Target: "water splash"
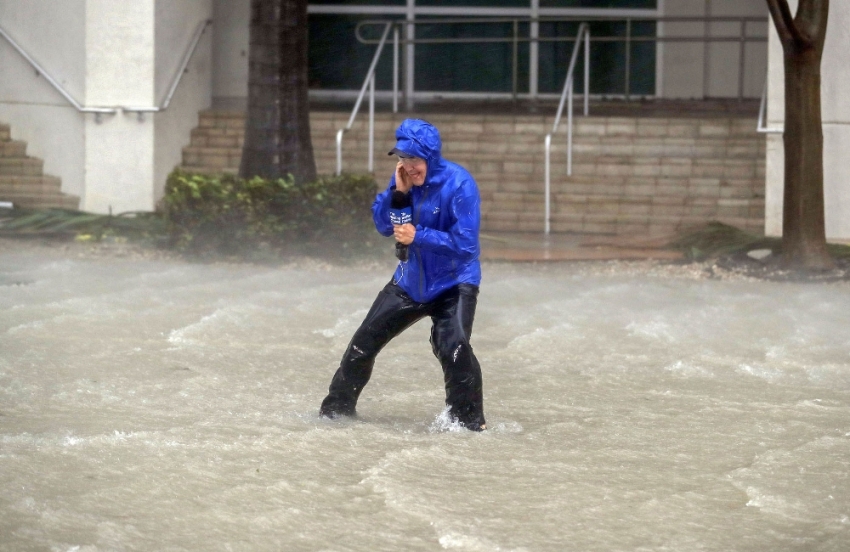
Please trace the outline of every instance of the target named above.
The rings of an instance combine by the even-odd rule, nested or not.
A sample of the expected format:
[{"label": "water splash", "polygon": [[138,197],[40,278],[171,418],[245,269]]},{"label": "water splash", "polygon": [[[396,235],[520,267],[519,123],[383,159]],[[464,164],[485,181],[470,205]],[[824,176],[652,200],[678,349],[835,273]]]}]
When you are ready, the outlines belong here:
[{"label": "water splash", "polygon": [[446,407],[441,413],[437,415],[431,424],[428,429],[429,433],[462,432],[466,430],[463,424],[455,417],[450,414],[450,408]]}]

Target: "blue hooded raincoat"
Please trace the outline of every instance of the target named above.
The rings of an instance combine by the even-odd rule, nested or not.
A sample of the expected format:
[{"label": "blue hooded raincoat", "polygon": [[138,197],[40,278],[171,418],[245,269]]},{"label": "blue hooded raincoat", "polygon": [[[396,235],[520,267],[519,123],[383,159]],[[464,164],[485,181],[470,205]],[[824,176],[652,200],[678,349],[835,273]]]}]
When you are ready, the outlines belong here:
[{"label": "blue hooded raincoat", "polygon": [[[409,260],[398,264],[393,279],[413,300],[422,303],[431,302],[445,291],[462,283],[479,286],[481,277],[479,232],[480,224],[480,197],[476,182],[467,170],[457,164],[442,158],[440,136],[436,127],[420,119],[405,119],[396,132],[397,150],[427,161],[425,184],[411,188],[412,223],[416,228],[415,239],[409,247]],[[393,232],[390,216],[391,196],[395,188],[395,173],[391,178],[387,189],[377,195],[372,207],[373,217],[378,232],[385,236],[391,236]]]}]

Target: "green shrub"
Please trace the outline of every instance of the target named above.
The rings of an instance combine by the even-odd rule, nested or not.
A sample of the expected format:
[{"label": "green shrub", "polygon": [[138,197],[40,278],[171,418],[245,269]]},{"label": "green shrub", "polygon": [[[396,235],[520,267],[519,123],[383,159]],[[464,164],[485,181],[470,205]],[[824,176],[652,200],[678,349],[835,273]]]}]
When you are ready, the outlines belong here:
[{"label": "green shrub", "polygon": [[176,169],[169,175],[159,209],[166,221],[172,246],[189,253],[243,254],[258,248],[291,249],[319,243],[326,248],[335,244],[345,248],[350,243],[366,239],[374,229],[371,222],[371,205],[376,193],[376,183],[370,175],[348,175],[321,177],[317,181],[296,186],[291,178],[268,180],[257,177],[247,180],[228,174],[206,175]]}]

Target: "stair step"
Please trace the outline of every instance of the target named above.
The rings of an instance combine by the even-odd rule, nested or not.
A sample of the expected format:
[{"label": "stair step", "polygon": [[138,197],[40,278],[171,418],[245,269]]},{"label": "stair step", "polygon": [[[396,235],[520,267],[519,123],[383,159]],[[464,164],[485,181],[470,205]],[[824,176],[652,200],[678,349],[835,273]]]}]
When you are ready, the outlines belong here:
[{"label": "stair step", "polygon": [[[677,160],[713,160],[717,159],[750,160],[754,157],[765,157],[764,142],[757,140],[674,140],[670,139],[605,145],[578,141],[573,144],[573,163],[603,163],[626,164],[649,162],[659,163]],[[518,139],[509,141],[488,139],[466,140],[449,137],[443,151],[443,156],[461,163],[472,158],[494,161],[508,159],[532,159],[538,163],[544,162],[545,154],[542,140],[525,140]],[[241,136],[234,133],[201,136],[195,133],[187,151],[200,152],[207,150],[211,154],[241,155],[243,140]],[[368,136],[347,135],[343,143],[343,154],[367,154]],[[336,138],[313,134],[312,143],[315,151],[336,151]],[[567,158],[565,148],[557,145],[550,151],[553,157]],[[381,152],[386,145],[376,139],[376,153]]]},{"label": "stair step", "polygon": [[0,157],[0,175],[42,176],[43,172],[43,160],[29,157],[23,158],[8,158]]},{"label": "stair step", "polygon": [[52,176],[20,176],[0,175],[0,195],[7,193],[28,193],[36,195],[47,195],[61,192],[61,180]]},{"label": "stair step", "polygon": [[195,165],[182,165],[181,168],[185,171],[192,173],[212,175],[221,173],[234,174],[238,174],[238,166],[234,167],[229,167],[222,169],[213,168],[205,166]]},{"label": "stair step", "polygon": [[26,157],[27,143],[22,141],[2,140],[0,143],[0,157],[11,158],[22,158]]},{"label": "stair step", "polygon": [[0,200],[12,202],[16,206],[27,208],[55,208],[78,209],[81,198],[61,193],[61,179],[43,174],[43,159],[26,156],[27,142],[12,139],[9,124],[0,124]]},{"label": "stair step", "polygon": [[76,196],[65,194],[59,194],[35,195],[27,193],[4,193],[0,192],[0,201],[9,201],[19,208],[46,208],[79,209],[79,204],[80,198]]},{"label": "stair step", "polygon": [[[755,131],[755,120],[732,118],[707,119],[603,117],[576,117],[573,138],[573,176],[566,176],[566,133],[563,124],[555,135],[550,160],[552,230],[615,233],[641,232],[648,233],[667,232],[716,218],[758,231],[763,227],[766,139]],[[540,231],[543,221],[545,175],[543,138],[551,129],[552,114],[536,116],[434,114],[427,118],[441,130],[444,157],[467,167],[478,182],[482,200],[482,226],[485,230]],[[183,151],[185,168],[201,172],[237,172],[241,154],[245,120],[244,112],[201,112],[199,125],[192,133],[192,141]],[[336,167],[336,132],[348,122],[349,112],[311,112],[311,136],[319,173],[331,173]],[[364,114],[344,136],[343,144],[344,169],[349,172],[366,172],[369,132]],[[383,155],[402,116],[379,112],[375,118],[374,170],[380,182],[389,176],[395,161]]]}]

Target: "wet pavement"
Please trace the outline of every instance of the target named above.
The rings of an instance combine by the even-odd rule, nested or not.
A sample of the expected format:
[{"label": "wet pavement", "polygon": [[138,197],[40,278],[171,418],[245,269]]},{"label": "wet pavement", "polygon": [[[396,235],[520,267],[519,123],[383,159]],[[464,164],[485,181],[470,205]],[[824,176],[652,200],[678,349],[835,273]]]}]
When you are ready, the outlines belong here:
[{"label": "wet pavement", "polygon": [[643,236],[589,234],[561,234],[481,232],[482,260],[491,260],[525,262],[602,260],[641,260],[645,259],[664,260],[677,260],[683,258],[682,253],[667,247],[673,237],[669,235]]}]

